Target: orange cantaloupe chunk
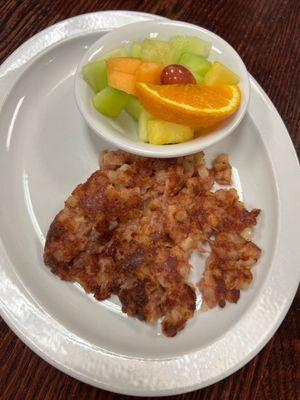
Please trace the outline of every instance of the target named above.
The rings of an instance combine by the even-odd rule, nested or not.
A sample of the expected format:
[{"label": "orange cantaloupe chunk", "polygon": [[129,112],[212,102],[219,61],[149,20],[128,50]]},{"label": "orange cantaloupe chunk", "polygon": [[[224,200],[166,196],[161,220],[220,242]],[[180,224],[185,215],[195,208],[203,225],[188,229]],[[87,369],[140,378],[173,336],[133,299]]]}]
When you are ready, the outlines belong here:
[{"label": "orange cantaloupe chunk", "polygon": [[116,89],[126,92],[126,93],[135,95],[136,93],[135,89],[136,79],[135,75],[116,70],[108,70],[108,85]]},{"label": "orange cantaloupe chunk", "polygon": [[140,59],[127,57],[115,57],[106,60],[107,65],[108,69],[108,73],[113,70],[121,71],[122,72],[129,74],[135,74],[137,69],[141,65],[142,61]]},{"label": "orange cantaloupe chunk", "polygon": [[153,62],[144,62],[137,68],[136,73],[136,81],[138,82],[142,82],[152,84],[158,84],[162,83],[160,81],[161,73],[164,67],[162,64]]},{"label": "orange cantaloupe chunk", "polygon": [[143,62],[139,59],[126,57],[114,57],[106,60],[107,66],[108,85],[112,87],[130,94],[136,95],[135,86],[136,82],[141,82],[149,84],[160,84],[160,79],[161,73],[164,68],[162,64],[153,62]]}]

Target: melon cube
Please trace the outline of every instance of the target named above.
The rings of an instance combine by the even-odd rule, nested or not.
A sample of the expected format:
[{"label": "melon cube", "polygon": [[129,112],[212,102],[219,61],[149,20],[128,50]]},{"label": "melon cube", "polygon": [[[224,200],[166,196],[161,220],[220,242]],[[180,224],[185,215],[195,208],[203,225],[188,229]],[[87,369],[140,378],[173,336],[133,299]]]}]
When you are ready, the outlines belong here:
[{"label": "melon cube", "polygon": [[198,74],[197,72],[191,71],[196,80],[197,85],[198,84],[202,84],[204,80],[204,77],[203,76]]},{"label": "melon cube", "polygon": [[126,93],[135,95],[136,91],[135,89],[136,81],[135,75],[116,70],[112,70],[108,72],[108,85],[119,90],[126,92]]},{"label": "melon cube", "polygon": [[142,61],[141,60],[136,58],[122,57],[115,57],[106,60],[108,70],[109,74],[111,70],[115,70],[127,73],[128,74],[135,74],[137,69],[141,65]]},{"label": "melon cube", "polygon": [[113,88],[107,86],[107,87],[102,90],[93,97],[93,104],[96,110],[102,114],[109,117],[117,117],[120,113],[125,107],[128,101],[128,96],[127,94]]},{"label": "melon cube", "polygon": [[208,71],[211,67],[212,65],[213,64],[203,57],[192,53],[183,53],[180,58],[179,60],[179,64],[183,65],[190,69],[192,73],[193,72],[203,77]]},{"label": "melon cube", "polygon": [[141,47],[142,47],[140,43],[138,42],[133,42],[131,48],[131,57],[140,58],[141,56]]},{"label": "melon cube", "polygon": [[179,56],[180,55],[176,49],[171,46],[168,42],[151,39],[144,39],[142,43],[141,52],[141,59],[144,61],[148,61],[153,62],[160,63],[164,66],[172,64],[177,63]]},{"label": "melon cube", "polygon": [[142,62],[142,64],[140,65],[136,71],[136,80],[137,82],[141,82],[153,84],[160,84],[161,73],[164,67],[163,65],[159,63],[149,62]]},{"label": "melon cube", "polygon": [[142,110],[141,110],[138,122],[138,135],[140,140],[144,142],[148,142],[148,121],[149,121],[154,117],[144,109],[142,107]]},{"label": "melon cube", "polygon": [[139,120],[139,117],[141,112],[143,108],[141,105],[141,104],[138,99],[134,96],[129,95],[129,99],[127,104],[125,108],[128,113],[137,121]]},{"label": "melon cube", "polygon": [[103,58],[106,60],[110,58],[123,57],[128,57],[128,51],[124,48],[120,48],[113,50],[105,55]]},{"label": "melon cube", "polygon": [[194,36],[176,35],[178,36],[174,36],[171,40],[171,43],[172,47],[176,49],[181,54],[187,52],[196,54],[206,58],[208,57],[211,49],[211,43],[203,40],[198,37]]},{"label": "melon cube", "polygon": [[104,60],[95,60],[85,65],[82,69],[82,74],[83,78],[90,87],[96,93],[103,89],[107,84],[107,68],[106,64]]}]

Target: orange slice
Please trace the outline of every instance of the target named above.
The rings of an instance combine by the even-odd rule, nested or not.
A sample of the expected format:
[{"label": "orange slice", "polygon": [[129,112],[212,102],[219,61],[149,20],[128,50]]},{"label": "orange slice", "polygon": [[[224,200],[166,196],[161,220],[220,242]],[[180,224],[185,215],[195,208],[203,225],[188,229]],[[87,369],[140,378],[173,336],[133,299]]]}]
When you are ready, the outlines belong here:
[{"label": "orange slice", "polygon": [[207,86],[191,84],[183,85],[178,84],[168,85],[155,85],[143,83],[136,83],[136,90],[137,96],[142,104],[151,114],[164,120],[192,127],[207,127],[212,126],[224,120],[234,113],[238,109],[241,99],[241,94],[237,85],[227,85]]}]

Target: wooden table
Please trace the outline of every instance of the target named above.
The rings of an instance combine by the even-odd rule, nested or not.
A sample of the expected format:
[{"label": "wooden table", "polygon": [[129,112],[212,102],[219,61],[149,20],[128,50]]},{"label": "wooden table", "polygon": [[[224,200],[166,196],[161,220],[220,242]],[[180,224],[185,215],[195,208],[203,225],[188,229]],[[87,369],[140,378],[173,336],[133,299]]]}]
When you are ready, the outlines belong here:
[{"label": "wooden table", "polygon": [[[187,21],[204,27],[218,34],[235,47],[245,61],[249,71],[263,87],[279,111],[289,131],[299,156],[300,152],[299,107],[299,43],[299,28],[300,4],[298,0],[187,0],[183,1],[175,0],[99,0],[30,0],[0,0],[0,63],[14,50],[26,40],[41,30],[63,19],[80,14],[95,11],[117,9],[137,10],[156,14],[175,19]],[[299,325],[300,297],[299,292],[287,316],[278,331],[261,352],[242,369],[221,382],[199,391],[168,399],[239,400],[243,399],[294,400],[300,397],[300,392],[299,359]],[[0,320],[0,400],[29,399],[54,400],[77,399],[117,399],[126,397],[99,390],[71,378],[47,364],[24,345],[7,326],[4,321]]]}]

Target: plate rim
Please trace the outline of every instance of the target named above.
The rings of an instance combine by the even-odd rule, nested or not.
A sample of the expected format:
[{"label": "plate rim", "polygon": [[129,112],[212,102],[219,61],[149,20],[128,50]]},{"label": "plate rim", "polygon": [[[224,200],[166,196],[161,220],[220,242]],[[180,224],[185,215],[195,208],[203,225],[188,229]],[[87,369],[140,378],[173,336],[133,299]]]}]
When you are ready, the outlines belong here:
[{"label": "plate rim", "polygon": [[[26,332],[27,327],[19,326],[13,315],[13,311],[8,308],[4,301],[0,297],[0,313],[6,323],[29,348],[53,366],[73,377],[96,387],[124,394],[146,396],[153,396],[178,394],[202,388],[225,378],[239,369],[252,359],[270,339],[281,323],[285,316],[293,300],[297,287],[297,271],[294,270],[296,278],[294,287],[290,287],[289,293],[286,297],[283,306],[280,311],[268,332],[258,345],[254,348],[239,362],[221,374],[203,382],[198,382],[192,385],[179,388],[161,390],[156,387],[151,390],[135,387],[119,388],[107,383],[96,381],[89,377],[60,363],[54,358],[55,354],[47,354],[47,349],[40,348],[38,344],[30,339]],[[252,77],[250,78],[252,90],[256,90],[272,113],[275,121],[279,126],[282,133],[279,139],[283,139],[286,145],[286,150],[291,160],[294,158],[297,167],[297,157],[287,130],[276,109],[266,94],[256,81]],[[20,291],[11,295],[23,296],[22,301],[26,300],[38,315],[38,305],[34,303],[34,299],[30,299],[30,294],[26,293],[26,289],[21,282],[14,271],[5,271],[6,266],[1,260],[6,257],[5,250],[0,237],[0,277],[2,272],[6,278],[10,280],[9,273],[13,274],[15,281],[18,285],[11,282],[11,287],[6,286],[7,291],[8,289]],[[71,20],[78,19],[83,17],[99,15],[111,13],[116,15],[124,12],[121,11],[108,11],[104,12],[90,13],[67,19],[56,24],[38,33],[14,51],[4,62],[0,67],[0,80],[5,79],[6,75],[1,77],[1,71],[3,67],[13,60],[21,49],[29,42],[33,42],[61,24],[66,23]],[[157,16],[144,13],[138,13],[125,11],[126,14],[148,16],[152,18]],[[296,188],[296,194],[295,198],[300,201],[300,187]],[[78,36],[97,31],[101,29],[94,29],[92,30],[79,33]],[[73,38],[78,35],[70,35],[66,40]],[[53,45],[60,44],[61,40],[57,40]],[[149,364],[152,360],[145,360],[145,364]],[[50,49],[49,45],[46,45],[45,50]],[[279,228],[282,229],[282,217]],[[295,248],[295,257],[299,251]],[[180,356],[173,360],[177,361],[181,358]],[[26,62],[23,66],[27,68],[28,64]],[[262,288],[266,286],[267,278]],[[48,316],[48,320],[51,322],[52,318]],[[2,291],[3,287],[0,283],[0,288]],[[35,60],[36,55],[31,58]],[[18,72],[22,72],[22,67]],[[109,355],[105,352],[104,356]],[[19,79],[16,76],[14,80]],[[0,103],[0,112],[2,107]],[[178,370],[180,370],[180,364]]]}]

